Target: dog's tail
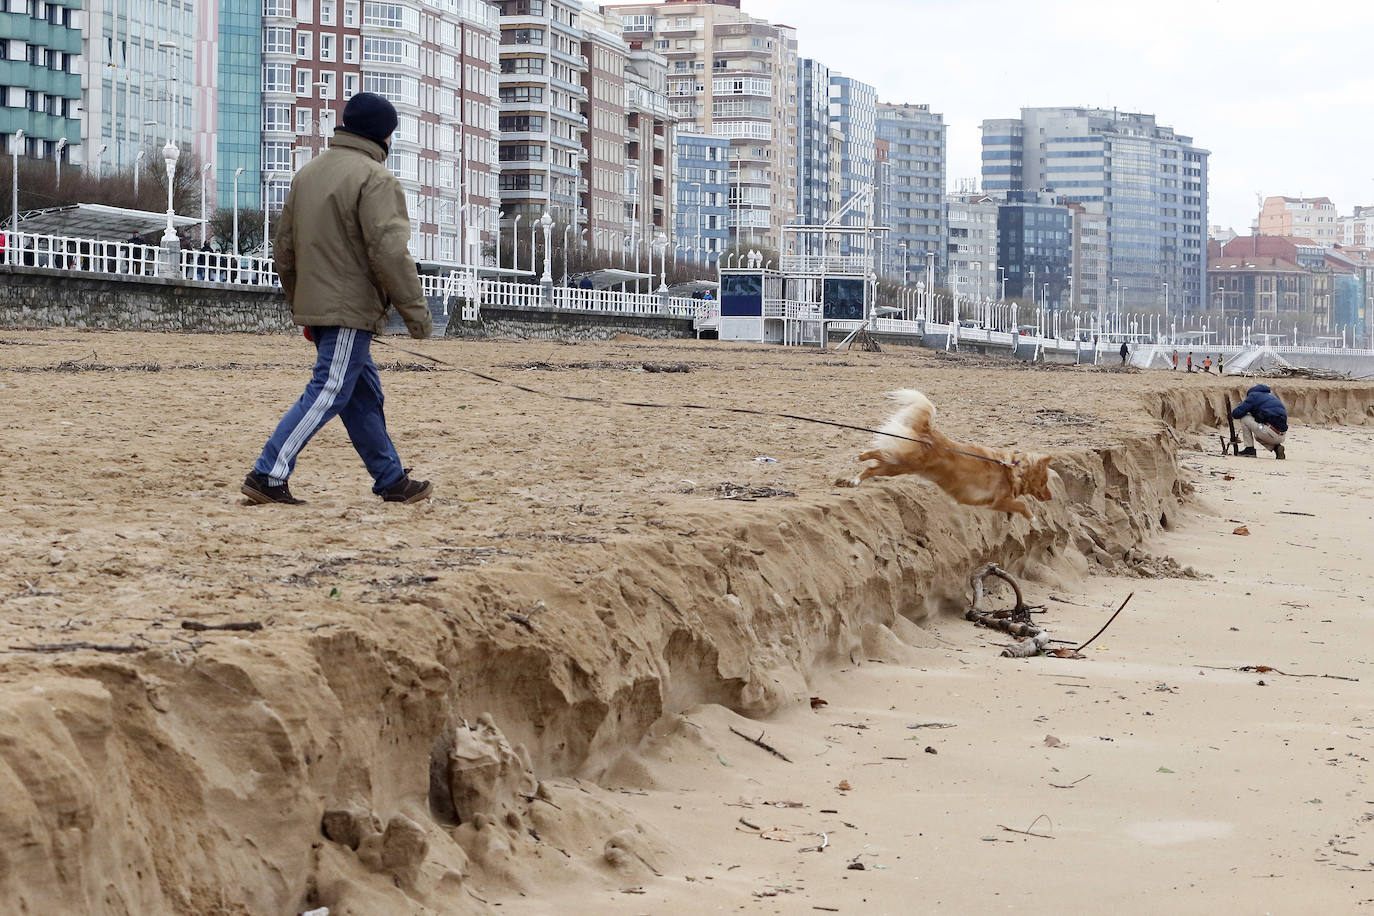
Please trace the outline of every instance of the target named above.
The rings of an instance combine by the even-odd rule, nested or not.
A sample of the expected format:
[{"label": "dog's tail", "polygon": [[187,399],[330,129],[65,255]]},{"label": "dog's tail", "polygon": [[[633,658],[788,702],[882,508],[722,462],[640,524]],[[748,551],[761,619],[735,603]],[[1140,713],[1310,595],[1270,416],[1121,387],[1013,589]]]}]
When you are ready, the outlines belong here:
[{"label": "dog's tail", "polygon": [[[911,389],[905,389],[890,392],[888,396],[903,406],[880,428],[882,433],[893,434],[909,438],[921,438],[929,429],[935,414],[935,407],[922,392]],[[894,440],[885,435],[880,435],[875,438],[875,447],[880,448],[905,445],[910,444],[903,440]]]}]

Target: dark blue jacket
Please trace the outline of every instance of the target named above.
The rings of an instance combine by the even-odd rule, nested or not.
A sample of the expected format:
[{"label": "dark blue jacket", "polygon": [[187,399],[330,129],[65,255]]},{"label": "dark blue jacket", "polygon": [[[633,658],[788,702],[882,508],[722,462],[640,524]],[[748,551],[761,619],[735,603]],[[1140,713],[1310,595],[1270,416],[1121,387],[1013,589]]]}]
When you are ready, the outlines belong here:
[{"label": "dark blue jacket", "polygon": [[1286,433],[1288,429],[1286,409],[1278,397],[1272,394],[1266,385],[1256,385],[1249,390],[1245,399],[1232,412],[1231,417],[1237,420],[1251,413],[1258,422],[1269,425],[1281,433]]}]

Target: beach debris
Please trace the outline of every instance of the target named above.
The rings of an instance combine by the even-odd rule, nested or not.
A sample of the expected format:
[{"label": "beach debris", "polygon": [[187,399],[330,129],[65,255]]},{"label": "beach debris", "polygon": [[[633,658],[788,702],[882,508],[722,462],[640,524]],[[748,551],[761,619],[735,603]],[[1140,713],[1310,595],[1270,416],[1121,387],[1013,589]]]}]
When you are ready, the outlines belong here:
[{"label": "beach debris", "polygon": [[1133,592],[1128,594],[1116,611],[1108,620],[1099,631],[1082,644],[1075,648],[1077,652],[1081,652],[1099,637],[1100,637],[1122,611],[1133,597]]},{"label": "beach debris", "polygon": [[1160,766],[1156,772],[1166,774],[1173,774],[1176,772],[1169,768],[1164,766]]},{"label": "beach debris", "polygon": [[722,766],[729,767],[733,767],[733,764],[731,763],[718,753],[717,756],[718,761]]},{"label": "beach debris", "polygon": [[786,831],[779,828],[771,828],[768,830],[764,830],[759,833],[760,838],[780,842],[795,842],[794,837]]},{"label": "beach debris", "polygon": [[856,858],[848,863],[846,867],[847,870],[866,870],[866,866]]},{"label": "beach debris", "polygon": [[762,740],[765,733],[761,733],[758,738],[752,738],[730,726],[730,731],[734,734],[759,747],[773,755],[787,762],[792,762],[788,757],[773,747]]},{"label": "beach debris", "polygon": [[1093,774],[1088,774],[1068,784],[1061,784],[1049,783],[1049,786],[1060,789],[1071,789],[1076,787],[1080,783],[1088,778]]},{"label": "beach debris", "polygon": [[321,908],[312,909],[301,913],[300,916],[330,916],[330,911],[328,907],[319,907]]},{"label": "beach debris", "polygon": [[767,456],[759,456],[754,459],[755,462],[762,463],[778,463],[778,459]]},{"label": "beach debris", "polygon": [[817,709],[822,708],[828,705],[829,702],[819,697],[810,697],[810,705],[812,709]]},{"label": "beach debris", "polygon": [[934,755],[939,753],[933,746],[927,746],[924,750],[925,753]]},{"label": "beach debris", "polygon": [[208,624],[191,620],[183,620],[181,624],[182,629],[201,632],[214,630],[255,632],[263,630],[263,624],[257,621],[237,622],[218,624]]},{"label": "beach debris", "polygon": [[741,816],[738,820],[739,823],[746,827],[759,832],[762,828]]},{"label": "beach debris", "polygon": [[1250,532],[1247,526],[1241,525],[1233,530],[1232,534],[1240,536],[1249,536]]},{"label": "beach debris", "polygon": [[852,791],[852,785],[846,780],[842,780],[834,787],[841,792],[847,792]]},{"label": "beach debris", "polygon": [[905,727],[909,729],[917,729],[930,728],[941,729],[957,727],[955,723],[931,722],[911,724]]},{"label": "beach debris", "polygon": [[1221,670],[1267,674],[1271,673],[1287,677],[1310,678],[1320,678],[1341,680],[1345,681],[1358,682],[1360,678],[1329,674],[1313,674],[1289,673],[1273,667],[1265,665],[1221,666],[1200,665],[1197,667],[1215,670]]},{"label": "beach debris", "polygon": [[[1003,657],[1024,658],[1038,655],[1048,646],[1050,637],[1047,631],[1031,622],[1030,615],[1034,608],[1025,604],[1019,584],[1013,576],[995,564],[987,564],[972,575],[969,582],[973,592],[973,600],[964,617],[977,625],[1005,632],[1023,641],[1003,649]],[[1015,595],[1016,605],[1012,609],[1000,611],[987,611],[982,606],[984,591],[984,580],[991,575],[1009,583]]]},{"label": "beach debris", "polygon": [[1020,830],[999,824],[998,826],[1005,831],[1039,838],[1054,839],[1052,835],[1033,832],[1036,824],[1042,818],[1050,823],[1050,829],[1054,829],[1048,815],[1042,814],[1037,816],[1025,830]]},{"label": "beach debris", "polygon": [[844,727],[859,730],[867,730],[869,726],[863,723],[832,723],[832,727]]},{"label": "beach debris", "polygon": [[815,836],[819,837],[821,842],[817,846],[809,847],[804,847],[799,850],[801,852],[815,852],[819,853],[824,851],[829,846],[828,835],[824,832],[815,833]]},{"label": "beach debris", "polygon": [[803,808],[805,807],[804,803],[793,801],[779,801],[773,802],[762,802],[766,806],[781,808]]},{"label": "beach debris", "polygon": [[130,653],[142,651],[149,647],[132,644],[126,645],[98,644],[90,642],[80,641],[76,642],[53,643],[24,645],[11,645],[7,647],[12,651],[29,651],[45,653],[54,653],[87,649],[100,652],[117,653]]},{"label": "beach debris", "polygon": [[1066,747],[1069,746],[1055,735],[1047,734],[1043,742],[1044,746],[1053,748]]}]

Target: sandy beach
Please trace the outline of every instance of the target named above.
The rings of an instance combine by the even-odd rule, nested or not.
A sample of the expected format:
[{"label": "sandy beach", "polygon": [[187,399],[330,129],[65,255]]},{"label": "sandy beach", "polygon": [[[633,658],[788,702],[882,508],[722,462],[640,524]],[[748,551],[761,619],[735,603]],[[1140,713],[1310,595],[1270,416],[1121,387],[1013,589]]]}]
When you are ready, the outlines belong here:
[{"label": "sandy beach", "polygon": [[[33,913],[383,913],[980,912],[1349,912],[1372,899],[1374,796],[1365,784],[1371,677],[1364,651],[1374,493],[1368,482],[1370,388],[1286,380],[1277,388],[1297,411],[1287,462],[1217,458],[1217,410],[1246,380],[1082,368],[1044,369],[926,351],[839,353],[687,342],[399,342],[444,360],[553,394],[769,410],[873,427],[889,413],[885,390],[916,386],[936,402],[943,431],[985,444],[1051,451],[1061,477],[1030,523],[959,506],[912,478],[843,489],[867,434],[773,417],[579,403],[515,391],[379,346],[390,428],[405,461],[436,484],[434,500],[412,508],[379,503],[340,426],[328,426],[305,451],[291,486],[308,506],[247,508],[236,485],[307,374],[311,352],[299,338],[9,330],[0,333],[0,632],[1,892]],[[998,561],[1018,575],[1054,637],[1084,642],[1132,592],[1130,604],[1081,660],[999,658],[1006,637],[960,619],[971,570]],[[260,630],[186,629],[255,622]]]},{"label": "sandy beach", "polygon": [[[625,804],[650,830],[673,841],[672,872],[634,884],[560,899],[559,913],[808,912],[884,913],[941,912],[1285,913],[1352,912],[1374,901],[1367,873],[1374,865],[1374,794],[1368,786],[1373,672],[1367,652],[1372,576],[1362,549],[1374,532],[1374,493],[1367,485],[1368,430],[1303,430],[1285,463],[1191,455],[1185,460],[1199,494],[1176,528],[1145,546],[1195,569],[1206,578],[1071,577],[1030,587],[1027,600],[1047,605],[1042,623],[1061,636],[1086,641],[1130,593],[1133,600],[1083,660],[1000,658],[1001,635],[950,618],[924,625],[907,648],[830,673],[812,686],[829,704],[751,722],[718,707],[700,707],[658,727],[638,753],[648,778],[629,783]],[[553,912],[552,896],[502,908],[521,913]],[[787,753],[785,763],[730,732],[732,727]]]}]

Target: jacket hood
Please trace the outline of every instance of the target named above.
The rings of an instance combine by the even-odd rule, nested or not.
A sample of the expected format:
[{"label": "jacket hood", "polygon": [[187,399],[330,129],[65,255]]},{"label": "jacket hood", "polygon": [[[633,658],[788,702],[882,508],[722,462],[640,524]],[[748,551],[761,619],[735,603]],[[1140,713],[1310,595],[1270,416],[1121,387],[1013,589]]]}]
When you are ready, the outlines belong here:
[{"label": "jacket hood", "polygon": [[343,127],[338,127],[331,141],[331,147],[346,148],[362,152],[370,156],[379,163],[385,162],[388,152],[382,145],[374,141],[354,133]]},{"label": "jacket hood", "polygon": [[1248,390],[1247,394],[1258,392],[1263,393],[1271,393],[1270,387],[1261,384],[1254,386]]}]

